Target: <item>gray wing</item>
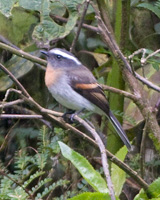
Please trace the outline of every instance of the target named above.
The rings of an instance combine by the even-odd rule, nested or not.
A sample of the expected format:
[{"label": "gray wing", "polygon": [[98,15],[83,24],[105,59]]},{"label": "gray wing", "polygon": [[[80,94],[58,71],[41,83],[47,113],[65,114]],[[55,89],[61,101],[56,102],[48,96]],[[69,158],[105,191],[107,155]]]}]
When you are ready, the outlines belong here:
[{"label": "gray wing", "polygon": [[109,113],[109,107],[107,99],[102,89],[91,72],[85,67],[82,67],[81,70],[74,69],[69,71],[68,72],[67,76],[69,76],[70,82],[71,87],[78,93],[94,104],[102,110],[108,115]]}]

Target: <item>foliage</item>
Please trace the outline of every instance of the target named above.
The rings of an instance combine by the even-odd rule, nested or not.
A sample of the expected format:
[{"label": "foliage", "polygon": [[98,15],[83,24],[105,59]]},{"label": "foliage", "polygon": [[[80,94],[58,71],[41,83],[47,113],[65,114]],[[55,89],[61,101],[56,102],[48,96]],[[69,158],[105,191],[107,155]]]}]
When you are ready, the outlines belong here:
[{"label": "foliage", "polygon": [[64,186],[69,183],[68,181],[60,179],[57,181],[53,182],[53,179],[51,178],[47,175],[52,168],[47,169],[46,171],[46,163],[48,163],[49,159],[49,157],[54,155],[53,152],[57,151],[55,147],[56,145],[56,140],[53,138],[50,142],[48,139],[48,135],[47,137],[48,132],[45,126],[40,132],[39,139],[38,147],[39,146],[38,150],[35,155],[28,155],[26,151],[24,149],[17,152],[17,156],[15,156],[16,161],[15,164],[15,170],[13,174],[9,173],[4,169],[5,170],[0,170],[1,175],[0,182],[1,180],[0,189],[0,199],[9,200],[7,199],[18,200],[23,200],[30,199],[31,195],[35,200],[42,199],[46,197],[52,193],[55,188]]}]

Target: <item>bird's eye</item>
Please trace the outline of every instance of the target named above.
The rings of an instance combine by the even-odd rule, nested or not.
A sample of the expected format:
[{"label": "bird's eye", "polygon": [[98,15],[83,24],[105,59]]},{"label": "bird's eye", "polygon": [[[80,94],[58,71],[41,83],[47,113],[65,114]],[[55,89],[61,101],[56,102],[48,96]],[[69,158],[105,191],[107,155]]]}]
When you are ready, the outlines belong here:
[{"label": "bird's eye", "polygon": [[58,55],[55,57],[59,60],[63,57],[60,55]]}]

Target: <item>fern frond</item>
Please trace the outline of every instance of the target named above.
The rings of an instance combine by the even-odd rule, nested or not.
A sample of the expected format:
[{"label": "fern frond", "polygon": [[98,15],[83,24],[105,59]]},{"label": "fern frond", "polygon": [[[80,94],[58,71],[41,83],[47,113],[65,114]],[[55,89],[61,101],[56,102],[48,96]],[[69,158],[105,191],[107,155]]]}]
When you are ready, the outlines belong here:
[{"label": "fern frond", "polygon": [[17,187],[10,193],[8,193],[8,197],[12,200],[14,199],[15,200],[24,200],[28,199],[29,196],[28,195],[22,187],[19,186]]},{"label": "fern frond", "polygon": [[24,188],[25,188],[33,181],[37,178],[43,175],[45,172],[41,171],[37,171],[35,174],[31,175],[29,179],[28,180],[24,182],[23,187]]},{"label": "fern frond", "polygon": [[160,10],[160,0],[157,0],[157,2],[155,2],[155,6],[159,8]]},{"label": "fern frond", "polygon": [[32,187],[32,192],[30,193],[34,194],[42,187],[47,183],[53,180],[50,178],[44,178],[46,179],[39,181],[41,182],[37,183],[39,184],[34,187]]},{"label": "fern frond", "polygon": [[69,183],[69,181],[65,180],[60,180],[56,182],[49,186],[50,187],[45,188],[45,189],[42,193],[41,195],[39,192],[35,198],[35,200],[37,200],[42,199],[56,188],[60,186],[63,186]]}]

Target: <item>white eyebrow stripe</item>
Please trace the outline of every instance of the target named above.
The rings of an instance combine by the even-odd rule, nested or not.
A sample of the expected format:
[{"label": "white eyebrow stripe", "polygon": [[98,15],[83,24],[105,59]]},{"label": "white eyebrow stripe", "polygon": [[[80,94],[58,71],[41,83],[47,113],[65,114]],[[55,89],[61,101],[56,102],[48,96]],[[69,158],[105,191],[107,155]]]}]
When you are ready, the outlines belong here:
[{"label": "white eyebrow stripe", "polygon": [[74,61],[79,65],[81,65],[81,63],[77,58],[70,55],[57,49],[53,49],[49,51],[52,53],[56,53],[54,54],[61,55],[63,57],[68,58]]}]

